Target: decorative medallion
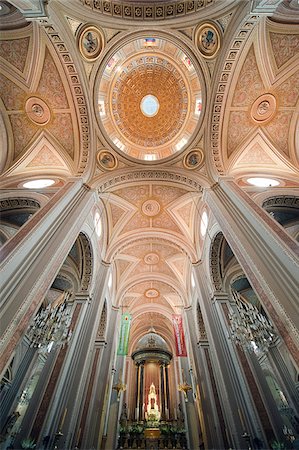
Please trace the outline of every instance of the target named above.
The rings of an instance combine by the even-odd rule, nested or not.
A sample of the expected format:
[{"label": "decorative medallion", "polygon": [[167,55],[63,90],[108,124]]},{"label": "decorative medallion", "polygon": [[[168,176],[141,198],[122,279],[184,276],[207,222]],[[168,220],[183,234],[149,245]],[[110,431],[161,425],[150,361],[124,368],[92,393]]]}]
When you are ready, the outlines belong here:
[{"label": "decorative medallion", "polygon": [[160,211],[160,205],[157,201],[153,199],[148,199],[150,200],[146,200],[142,205],[142,213],[147,216],[152,217],[156,216]]},{"label": "decorative medallion", "polygon": [[204,23],[198,27],[195,33],[195,43],[202,55],[206,58],[211,58],[215,57],[215,56],[218,51],[220,47],[221,37],[220,32],[218,28],[215,24],[211,23]]},{"label": "decorative medallion", "polygon": [[274,116],[276,112],[277,105],[276,98],[271,94],[267,93],[262,95],[256,99],[251,108],[250,114],[253,121],[261,124],[270,121]]},{"label": "decorative medallion", "polygon": [[189,169],[194,169],[199,168],[202,164],[204,160],[204,155],[202,150],[200,149],[195,149],[185,155],[183,162],[184,166]]},{"label": "decorative medallion", "polygon": [[37,97],[31,97],[26,101],[25,106],[25,110],[29,118],[34,124],[43,126],[47,124],[50,120],[51,116],[50,110],[48,106],[44,101]]},{"label": "decorative medallion", "polygon": [[104,46],[105,41],[103,33],[96,27],[91,25],[87,25],[81,30],[78,36],[78,44],[80,52],[83,57],[89,61],[94,61],[100,54]]},{"label": "decorative medallion", "polygon": [[118,161],[116,157],[110,152],[106,150],[102,150],[98,152],[97,157],[98,164],[105,170],[112,170],[116,168],[118,164]]},{"label": "decorative medallion", "polygon": [[159,297],[160,294],[158,290],[156,289],[150,288],[152,289],[147,289],[144,294],[146,296],[144,297],[151,298],[155,298]]},{"label": "decorative medallion", "polygon": [[154,253],[149,253],[144,256],[144,262],[148,265],[155,265],[159,263],[160,258],[158,254]]}]

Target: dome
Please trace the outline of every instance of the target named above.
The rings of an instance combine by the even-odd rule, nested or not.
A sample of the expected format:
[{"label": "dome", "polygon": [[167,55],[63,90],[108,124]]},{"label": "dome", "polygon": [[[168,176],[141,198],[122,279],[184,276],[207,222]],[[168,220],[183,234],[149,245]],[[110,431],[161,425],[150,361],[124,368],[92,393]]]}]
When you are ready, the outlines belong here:
[{"label": "dome", "polygon": [[102,73],[98,74],[98,84],[96,90],[98,119],[102,133],[111,146],[134,158],[144,161],[153,161],[166,158],[185,148],[192,140],[198,127],[202,102],[202,90],[197,71],[190,56],[170,40],[160,37],[144,37],[125,43],[122,48],[108,56],[102,68]]},{"label": "dome", "polygon": [[141,338],[138,342],[136,346],[136,351],[145,350],[158,350],[156,349],[168,351],[168,347],[166,342],[161,336],[154,332],[149,332]]}]

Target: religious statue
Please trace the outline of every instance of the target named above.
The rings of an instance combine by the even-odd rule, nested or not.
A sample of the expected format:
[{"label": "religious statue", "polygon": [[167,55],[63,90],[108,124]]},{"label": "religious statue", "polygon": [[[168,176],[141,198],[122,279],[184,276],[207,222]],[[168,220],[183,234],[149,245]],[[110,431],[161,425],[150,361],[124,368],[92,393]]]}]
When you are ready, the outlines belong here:
[{"label": "religious statue", "polygon": [[160,419],[160,413],[159,408],[157,402],[157,396],[155,386],[153,383],[151,383],[148,396],[148,402],[146,415],[146,419],[149,420],[159,421]]}]

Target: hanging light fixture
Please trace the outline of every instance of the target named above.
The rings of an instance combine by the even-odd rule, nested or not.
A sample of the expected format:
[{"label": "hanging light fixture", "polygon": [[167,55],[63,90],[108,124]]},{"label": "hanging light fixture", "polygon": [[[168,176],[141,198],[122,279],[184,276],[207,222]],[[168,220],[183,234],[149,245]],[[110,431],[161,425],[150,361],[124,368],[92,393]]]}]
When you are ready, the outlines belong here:
[{"label": "hanging light fixture", "polygon": [[71,294],[68,292],[63,294],[62,298],[58,303],[56,300],[55,304],[51,304],[39,311],[35,317],[32,324],[29,329],[27,335],[31,342],[31,347],[35,347],[39,349],[39,352],[50,352],[53,348],[66,345],[70,340],[72,333],[70,329],[71,317],[71,306],[67,301]]},{"label": "hanging light fixture", "polygon": [[235,310],[229,315],[231,332],[231,339],[244,350],[248,350],[250,352],[259,351],[263,352],[266,351],[273,341],[275,334],[273,326],[269,320],[262,314],[259,311],[254,305],[243,300],[238,292],[232,289],[232,295],[235,302]]}]

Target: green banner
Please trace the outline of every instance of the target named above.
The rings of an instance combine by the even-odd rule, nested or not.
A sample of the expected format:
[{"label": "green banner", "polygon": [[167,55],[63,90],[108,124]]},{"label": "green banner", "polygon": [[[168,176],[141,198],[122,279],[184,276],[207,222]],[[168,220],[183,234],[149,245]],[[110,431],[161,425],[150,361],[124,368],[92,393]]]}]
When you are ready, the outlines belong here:
[{"label": "green banner", "polygon": [[121,321],[121,325],[119,341],[118,349],[117,354],[120,355],[127,355],[128,351],[129,336],[130,330],[130,325],[132,316],[130,314],[126,313],[122,315]]}]

